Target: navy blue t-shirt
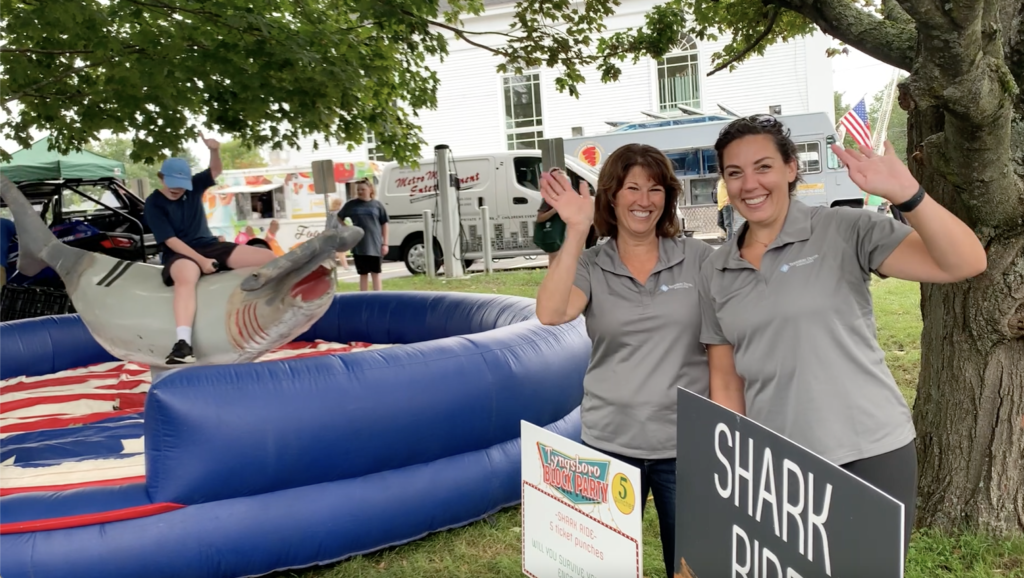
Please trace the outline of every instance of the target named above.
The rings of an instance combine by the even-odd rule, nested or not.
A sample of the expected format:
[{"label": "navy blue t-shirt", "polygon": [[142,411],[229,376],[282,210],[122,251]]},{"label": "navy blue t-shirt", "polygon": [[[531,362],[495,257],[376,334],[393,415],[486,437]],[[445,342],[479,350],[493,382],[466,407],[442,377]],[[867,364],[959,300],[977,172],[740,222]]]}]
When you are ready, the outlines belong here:
[{"label": "navy blue t-shirt", "polygon": [[382,203],[374,199],[366,200],[355,198],[348,201],[339,212],[338,219],[344,221],[345,218],[351,218],[353,226],[363,229],[364,235],[360,242],[351,251],[353,255],[381,257],[383,240],[382,225],[390,222],[386,210]]},{"label": "navy blue t-shirt", "polygon": [[184,196],[175,201],[169,200],[160,190],[155,190],[146,198],[144,216],[156,240],[163,249],[162,259],[164,263],[174,251],[164,244],[168,238],[176,237],[190,247],[194,248],[218,242],[217,238],[210,231],[202,201],[203,192],[216,184],[208,168],[192,176],[192,189],[186,192]]}]

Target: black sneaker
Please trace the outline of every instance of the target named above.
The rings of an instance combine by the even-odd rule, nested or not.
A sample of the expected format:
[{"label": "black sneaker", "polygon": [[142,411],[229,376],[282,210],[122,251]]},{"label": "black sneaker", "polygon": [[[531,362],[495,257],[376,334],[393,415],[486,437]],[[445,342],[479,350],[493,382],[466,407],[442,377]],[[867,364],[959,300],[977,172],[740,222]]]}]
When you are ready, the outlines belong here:
[{"label": "black sneaker", "polygon": [[166,363],[170,365],[187,364],[194,363],[195,359],[192,348],[185,340],[178,340],[176,344],[172,348],[171,352],[166,359]]}]

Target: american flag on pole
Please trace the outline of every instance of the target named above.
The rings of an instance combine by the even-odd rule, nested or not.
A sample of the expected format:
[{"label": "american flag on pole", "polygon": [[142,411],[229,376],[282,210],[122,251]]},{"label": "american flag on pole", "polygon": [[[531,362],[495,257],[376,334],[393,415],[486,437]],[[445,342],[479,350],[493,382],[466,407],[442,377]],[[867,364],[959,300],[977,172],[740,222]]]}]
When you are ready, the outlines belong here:
[{"label": "american flag on pole", "polygon": [[841,122],[842,127],[848,131],[860,148],[871,148],[871,139],[870,126],[864,97],[859,102],[842,117]]}]

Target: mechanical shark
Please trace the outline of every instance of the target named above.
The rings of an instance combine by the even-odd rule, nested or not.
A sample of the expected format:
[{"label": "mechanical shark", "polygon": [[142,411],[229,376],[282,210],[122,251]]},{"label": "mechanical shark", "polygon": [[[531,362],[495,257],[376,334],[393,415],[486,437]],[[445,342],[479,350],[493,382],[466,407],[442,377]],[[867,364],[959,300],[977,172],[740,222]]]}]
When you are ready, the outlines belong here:
[{"label": "mechanical shark", "polygon": [[122,260],[64,245],[54,236],[17,186],[5,176],[0,174],[0,195],[14,214],[19,242],[18,268],[23,274],[34,275],[48,266],[54,269],[63,281],[72,304],[97,342],[117,359],[151,366],[154,379],[169,370],[201,365],[244,363],[256,360],[264,354],[291,341],[312,326],[329,308],[336,290],[336,253],[353,248],[365,235],[361,228],[347,227],[322,233],[261,267],[224,271],[201,277],[196,287],[197,309],[191,340],[196,362],[189,365],[166,365],[166,350],[174,342],[173,288],[163,285],[160,266]]}]

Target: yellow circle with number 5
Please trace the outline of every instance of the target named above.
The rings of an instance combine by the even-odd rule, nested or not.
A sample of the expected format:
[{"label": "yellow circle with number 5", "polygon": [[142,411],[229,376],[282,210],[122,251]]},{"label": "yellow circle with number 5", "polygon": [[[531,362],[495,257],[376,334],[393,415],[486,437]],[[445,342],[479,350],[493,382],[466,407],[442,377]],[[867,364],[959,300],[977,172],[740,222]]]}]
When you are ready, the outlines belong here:
[{"label": "yellow circle with number 5", "polygon": [[616,507],[624,514],[630,514],[635,507],[636,498],[634,489],[629,479],[623,473],[619,473],[614,476],[611,489]]}]

